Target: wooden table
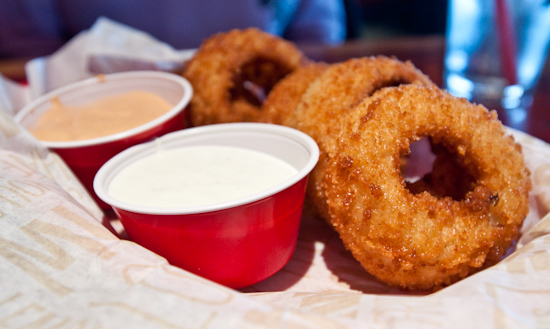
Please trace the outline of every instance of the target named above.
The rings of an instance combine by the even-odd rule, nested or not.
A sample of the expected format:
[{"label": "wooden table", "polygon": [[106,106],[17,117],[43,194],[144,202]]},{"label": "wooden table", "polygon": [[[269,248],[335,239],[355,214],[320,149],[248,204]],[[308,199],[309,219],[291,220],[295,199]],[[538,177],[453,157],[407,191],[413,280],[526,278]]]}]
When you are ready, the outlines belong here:
[{"label": "wooden table", "polygon": [[[443,86],[443,60],[445,49],[445,38],[440,36],[425,36],[421,37],[385,40],[366,40],[350,41],[342,45],[332,47],[316,45],[299,45],[305,54],[315,60],[331,63],[340,62],[350,58],[377,55],[394,56],[402,61],[409,60],[419,69],[429,76],[438,86]],[[528,113],[526,121],[522,127],[514,127],[531,135],[550,143],[550,60],[548,60],[535,94],[533,106]],[[498,112],[500,120],[506,125],[511,126],[507,113],[501,108],[494,108]]]},{"label": "wooden table", "polygon": [[[377,55],[394,56],[401,60],[409,60],[418,68],[430,77],[439,86],[443,85],[442,77],[445,40],[443,36],[423,36],[421,37],[413,37],[378,40],[364,40],[350,41],[342,45],[336,46],[310,45],[299,45],[306,55],[315,60],[330,63],[340,62],[350,58]],[[542,74],[535,96],[534,102],[524,126],[520,130],[550,143],[550,121],[547,117],[550,113],[550,59]],[[27,59],[17,59],[15,60],[0,60],[0,73],[15,80],[24,80],[24,65]],[[508,118],[506,112],[500,108],[495,108],[499,114],[499,117],[504,124],[508,125]]]}]

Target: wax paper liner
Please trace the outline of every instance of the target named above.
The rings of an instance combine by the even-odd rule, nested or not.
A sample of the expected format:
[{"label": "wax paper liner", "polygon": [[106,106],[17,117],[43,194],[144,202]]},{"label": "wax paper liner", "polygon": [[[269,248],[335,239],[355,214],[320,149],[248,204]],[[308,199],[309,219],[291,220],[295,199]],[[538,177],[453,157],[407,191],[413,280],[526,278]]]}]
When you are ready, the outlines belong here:
[{"label": "wax paper liner", "polygon": [[[550,328],[550,145],[516,130],[509,130],[521,144],[534,186],[530,196],[530,212],[525,221],[516,250],[498,264],[437,292],[408,292],[389,287],[377,281],[364,271],[345,248],[335,232],[320,219],[305,213],[302,220],[297,249],[289,263],[275,275],[255,285],[236,291],[211,282],[169,264],[161,257],[130,241],[120,238],[121,230],[112,216],[101,211],[60,158],[40,145],[31,135],[12,120],[21,103],[37,96],[25,88],[19,94],[11,84],[0,86],[0,134],[0,277],[0,328],[357,328],[472,328]],[[184,63],[189,53],[166,50],[171,56],[151,55],[150,59],[124,55],[126,45],[114,55],[109,53],[103,66],[115,71],[128,69],[127,65],[138,68],[158,56],[165,62]],[[126,33],[127,38],[145,39],[154,45],[156,41],[140,32],[103,19],[89,34],[102,35],[97,29],[111,28],[113,33]],[[58,57],[38,59],[43,72],[51,72],[51,67],[59,67]],[[84,75],[93,74],[90,58],[102,57],[95,52],[81,68]],[[40,77],[41,94],[52,87]],[[108,64],[113,58],[116,65]]]}]

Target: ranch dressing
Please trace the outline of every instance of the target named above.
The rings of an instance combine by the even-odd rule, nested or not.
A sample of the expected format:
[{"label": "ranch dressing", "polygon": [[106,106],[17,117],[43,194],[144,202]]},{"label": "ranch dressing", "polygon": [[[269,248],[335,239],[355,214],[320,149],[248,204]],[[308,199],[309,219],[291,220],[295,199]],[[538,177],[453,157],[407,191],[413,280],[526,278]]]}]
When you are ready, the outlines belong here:
[{"label": "ranch dressing", "polygon": [[160,149],[152,155],[141,159],[131,164],[120,171],[111,182],[108,188],[108,194],[114,198],[130,204],[153,207],[188,207],[210,205],[233,200],[266,190],[288,179],[297,173],[297,169],[279,159],[267,154],[242,148],[223,146],[191,146],[165,150]]}]

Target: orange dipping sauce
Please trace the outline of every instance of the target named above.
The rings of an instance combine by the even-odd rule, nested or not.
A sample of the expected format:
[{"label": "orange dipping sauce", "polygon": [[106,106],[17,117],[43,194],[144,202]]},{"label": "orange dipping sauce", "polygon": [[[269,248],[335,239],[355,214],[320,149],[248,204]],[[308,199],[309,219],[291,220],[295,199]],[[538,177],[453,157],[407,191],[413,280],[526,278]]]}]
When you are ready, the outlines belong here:
[{"label": "orange dipping sauce", "polygon": [[150,92],[137,90],[106,97],[84,105],[70,106],[63,104],[57,99],[52,99],[50,108],[44,112],[35,125],[28,130],[38,139],[45,141],[74,141],[90,139],[111,135],[137,127],[157,118],[168,112],[174,106],[155,94]]}]

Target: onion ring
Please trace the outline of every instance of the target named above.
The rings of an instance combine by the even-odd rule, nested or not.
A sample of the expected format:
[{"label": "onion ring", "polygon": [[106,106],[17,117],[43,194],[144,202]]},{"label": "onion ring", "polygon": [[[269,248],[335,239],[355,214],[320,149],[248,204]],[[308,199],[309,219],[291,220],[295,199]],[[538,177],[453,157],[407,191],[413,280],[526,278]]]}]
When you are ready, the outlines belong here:
[{"label": "onion ring", "polygon": [[303,95],[312,82],[316,80],[329,66],[329,64],[323,63],[312,63],[314,64],[304,66],[297,69],[293,72],[289,74],[275,85],[267,97],[262,106],[261,114],[259,116],[258,121],[260,122],[284,125],[288,126],[295,114],[296,109],[301,101]]},{"label": "onion ring", "polygon": [[344,62],[333,64],[317,79],[312,83],[304,94],[293,118],[289,125],[307,133],[319,143],[323,144],[331,143],[338,134],[339,125],[337,123],[360,102],[381,88],[403,84],[435,85],[429,78],[417,69],[409,62],[403,62],[396,59],[383,56],[350,59]]},{"label": "onion ring", "polygon": [[[338,142],[338,150],[328,162],[325,173],[325,194],[332,225],[339,233],[346,246],[367,271],[378,279],[391,285],[409,289],[437,289],[450,284],[499,261],[518,238],[520,228],[528,211],[528,193],[531,188],[530,174],[525,166],[520,146],[508,135],[494,112],[455,97],[440,89],[413,85],[403,85],[380,90],[357,106],[347,119]],[[449,196],[436,196],[423,189],[414,193],[408,190],[400,171],[401,157],[408,152],[411,143],[428,136],[435,148],[445,148],[439,155],[442,170],[451,164],[447,157],[452,154],[460,165],[473,179],[463,199],[455,200]]]},{"label": "onion ring", "polygon": [[227,122],[236,122],[257,121],[261,106],[266,96],[276,83],[289,73],[300,67],[309,61],[295,45],[276,36],[266,33],[254,28],[242,30],[234,30],[224,33],[219,33],[204,41],[193,57],[187,64],[182,75],[191,82],[194,92],[190,105],[190,120],[192,125],[202,125]]},{"label": "onion ring", "polygon": [[409,62],[403,62],[396,59],[382,56],[353,59],[331,65],[306,89],[294,114],[284,124],[307,133],[316,141],[320,149],[320,155],[318,163],[310,175],[307,190],[308,199],[313,203],[319,215],[329,222],[330,220],[324,196],[323,173],[328,161],[327,155],[334,155],[336,142],[339,138],[341,124],[348,121],[347,115],[354,110],[356,105],[379,89],[402,84],[411,84],[435,86],[433,82]]}]

